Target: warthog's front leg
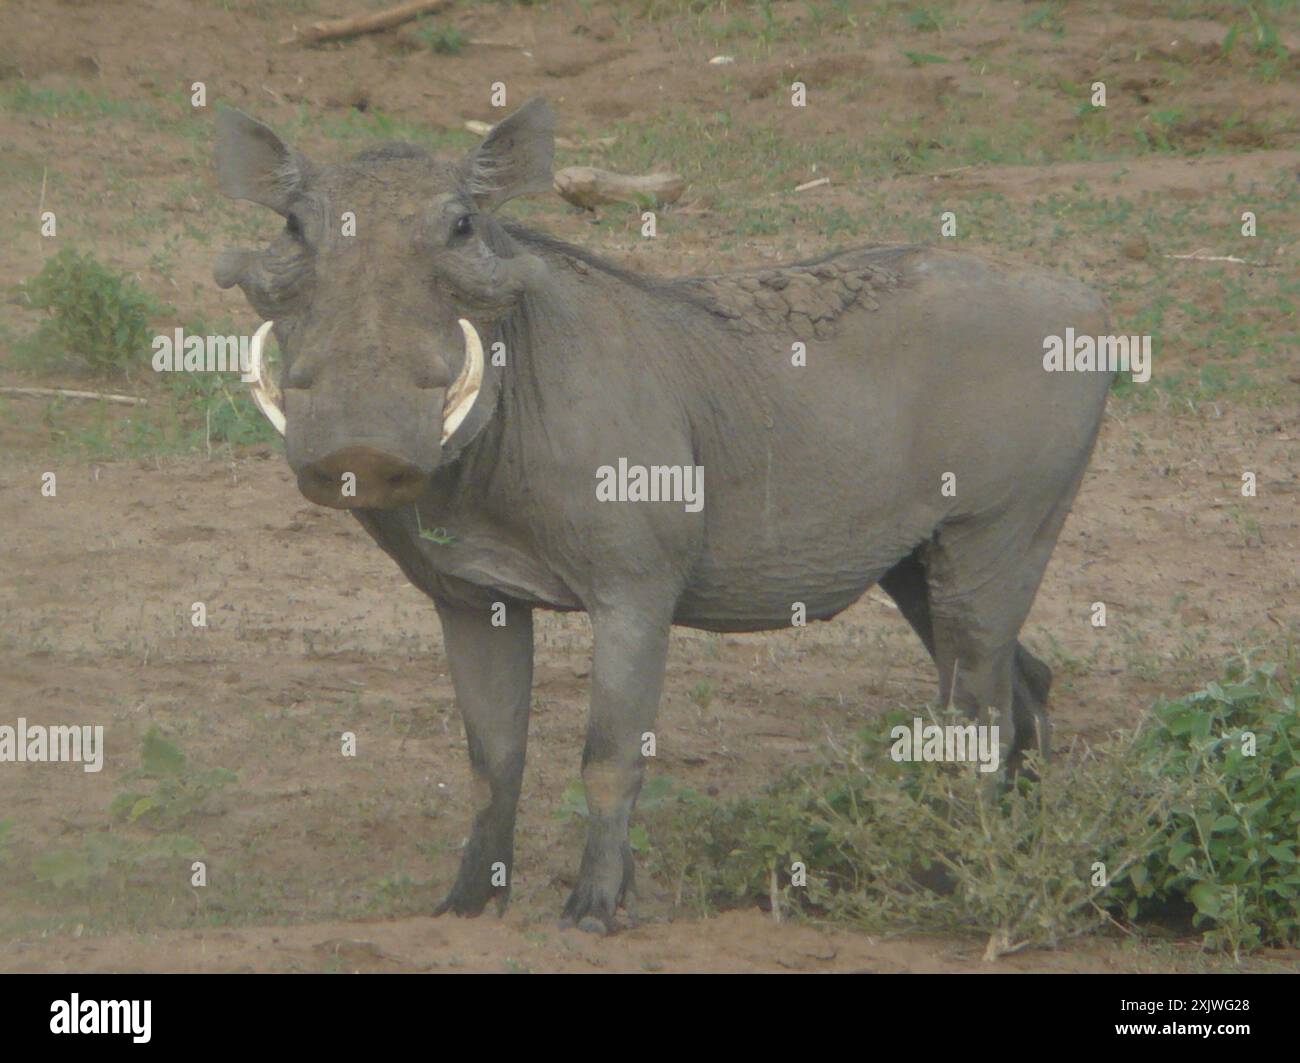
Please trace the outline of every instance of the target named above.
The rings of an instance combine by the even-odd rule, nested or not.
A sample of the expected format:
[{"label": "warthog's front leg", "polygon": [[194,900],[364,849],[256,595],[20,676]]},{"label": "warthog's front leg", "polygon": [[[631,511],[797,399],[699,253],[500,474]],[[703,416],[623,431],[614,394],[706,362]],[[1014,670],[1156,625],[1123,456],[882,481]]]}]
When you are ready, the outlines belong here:
[{"label": "warthog's front leg", "polygon": [[589,811],[588,835],[576,886],[564,907],[563,924],[602,934],[613,930],[614,914],[632,884],[633,864],[628,838],[629,821],[641,784],[644,769],[643,736],[652,727],[661,696],[669,637],[670,611],[661,616],[621,611],[592,614],[594,642],[590,718],[581,769]]},{"label": "warthog's front leg", "polygon": [[454,886],[434,914],[450,911],[467,916],[479,915],[493,896],[504,911],[513,869],[513,836],[525,758],[531,693],[533,650],[531,609],[511,603],[504,626],[492,626],[490,611],[464,608],[437,601],[449,667],[467,736],[476,814]]}]

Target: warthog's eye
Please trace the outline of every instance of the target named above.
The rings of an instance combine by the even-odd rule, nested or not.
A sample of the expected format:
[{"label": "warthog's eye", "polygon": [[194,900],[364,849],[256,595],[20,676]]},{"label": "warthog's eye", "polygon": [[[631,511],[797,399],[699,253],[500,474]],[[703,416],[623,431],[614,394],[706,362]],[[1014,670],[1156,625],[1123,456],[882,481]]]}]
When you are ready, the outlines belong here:
[{"label": "warthog's eye", "polygon": [[454,236],[459,237],[465,237],[470,235],[473,230],[473,214],[464,214],[459,217],[453,225],[452,231]]},{"label": "warthog's eye", "polygon": [[301,221],[296,213],[290,212],[287,217],[286,222],[286,232],[294,238],[299,240],[303,239],[303,229]]}]

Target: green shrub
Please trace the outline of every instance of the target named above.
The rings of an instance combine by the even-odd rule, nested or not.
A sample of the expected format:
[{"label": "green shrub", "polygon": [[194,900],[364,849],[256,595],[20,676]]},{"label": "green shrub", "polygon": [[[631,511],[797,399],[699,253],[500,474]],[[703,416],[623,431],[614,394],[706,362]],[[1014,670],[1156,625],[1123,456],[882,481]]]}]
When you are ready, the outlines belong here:
[{"label": "green shrub", "polygon": [[66,247],[46,260],[40,273],[18,287],[30,307],[46,312],[46,319],[26,346],[45,358],[70,358],[98,374],[126,373],[147,359],[152,343],[151,319],[166,313],[168,308],[158,303],[126,275],[113,272],[92,257]]},{"label": "green shrub", "polygon": [[[1187,784],[1129,756],[1133,736],[1118,736],[1103,750],[1071,749],[1047,764],[1028,758],[1039,779],[995,790],[992,778],[964,764],[897,764],[889,757],[889,730],[917,714],[891,713],[823,764],[788,774],[753,797],[721,803],[687,790],[679,794],[671,814],[652,829],[656,872],[674,884],[679,900],[707,909],[757,901],[878,932],[929,931],[986,933],[989,958],[1031,945],[1051,945],[1105,925],[1109,880],[1149,856]],[[797,864],[806,869],[806,886],[792,881]]]},{"label": "green shrub", "polygon": [[[722,802],[688,789],[675,792],[649,819],[651,871],[674,886],[678,902],[706,909],[758,902],[880,932],[918,930],[987,933],[989,957],[1032,945],[1047,945],[1112,924],[1116,913],[1136,920],[1162,906],[1192,904],[1210,946],[1238,950],[1264,944],[1295,944],[1300,910],[1300,872],[1296,857],[1300,816],[1300,722],[1292,680],[1234,664],[1227,682],[1155,707],[1151,720],[1136,731],[1118,734],[1094,750],[1079,743],[1044,764],[1028,757],[1037,782],[1024,775],[996,792],[970,765],[895,763],[888,754],[890,727],[917,714],[893,712],[818,765],[790,772],[754,796]],[[1256,757],[1242,756],[1242,732],[1256,735]],[[806,869],[806,885],[792,881],[797,864]]]},{"label": "green shrub", "polygon": [[1254,667],[1244,658],[1229,665],[1224,681],[1177,700],[1156,703],[1152,720],[1134,751],[1139,758],[1172,753],[1166,760],[1168,773],[1193,784],[1193,801],[1178,809],[1159,847],[1124,876],[1124,911],[1132,919],[1163,905],[1184,901],[1195,909],[1195,924],[1204,927],[1207,944],[1236,951],[1262,944],[1300,946],[1300,713],[1293,673],[1272,666]]}]

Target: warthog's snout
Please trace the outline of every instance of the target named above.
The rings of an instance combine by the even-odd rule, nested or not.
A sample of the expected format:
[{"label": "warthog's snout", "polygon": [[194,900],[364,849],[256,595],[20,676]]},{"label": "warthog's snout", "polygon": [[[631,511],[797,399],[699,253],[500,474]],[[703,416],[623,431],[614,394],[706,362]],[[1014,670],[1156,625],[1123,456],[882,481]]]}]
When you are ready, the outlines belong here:
[{"label": "warthog's snout", "polygon": [[[251,390],[257,405],[278,431],[287,437],[286,451],[291,465],[297,472],[300,491],[311,502],[338,509],[389,509],[411,504],[421,495],[443,454],[442,449],[472,410],[482,388],[485,364],[481,340],[474,326],[464,318],[458,320],[465,339],[465,357],[458,378],[446,389],[422,388],[418,395],[442,396],[440,433],[434,410],[421,411],[418,398],[409,418],[419,430],[405,433],[386,430],[367,432],[360,437],[380,441],[378,446],[351,443],[339,446],[351,433],[348,426],[319,413],[313,416],[309,388],[297,387],[285,392],[266,370],[262,345],[273,324],[268,320],[255,332],[250,345]],[[385,399],[370,410],[392,419],[393,403]],[[430,422],[426,429],[417,427],[422,419]],[[417,456],[413,459],[399,456],[391,451]],[[295,431],[288,430],[292,419]]]},{"label": "warthog's snout", "polygon": [[366,446],[351,446],[336,451],[304,467],[298,474],[298,485],[303,495],[314,503],[340,509],[367,508],[385,509],[410,504],[420,496],[430,474],[413,463]]}]

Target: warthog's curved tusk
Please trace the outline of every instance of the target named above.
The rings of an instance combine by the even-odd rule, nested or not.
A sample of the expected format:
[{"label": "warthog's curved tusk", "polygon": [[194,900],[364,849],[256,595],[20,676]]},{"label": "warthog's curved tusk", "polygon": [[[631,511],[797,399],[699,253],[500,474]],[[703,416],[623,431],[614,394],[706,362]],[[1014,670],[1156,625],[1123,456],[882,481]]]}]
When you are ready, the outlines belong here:
[{"label": "warthog's curved tusk", "polygon": [[[444,404],[441,444],[445,443],[461,424],[472,408],[481,389],[484,366],[483,348],[477,332],[469,321],[462,318],[459,323],[465,337],[466,357],[461,374],[448,390]],[[265,321],[252,337],[250,348],[250,388],[256,405],[281,435],[285,435],[286,419],[281,407],[280,388],[268,376],[262,356],[262,347],[266,335],[273,325],[273,321]]]},{"label": "warthog's curved tusk", "polygon": [[249,386],[256,404],[280,435],[284,436],[286,429],[286,419],[281,407],[281,394],[279,386],[267,375],[262,357],[262,344],[267,333],[272,327],[274,322],[268,320],[262,324],[253,336],[250,345]]},{"label": "warthog's curved tusk", "polygon": [[444,403],[441,444],[444,445],[461,424],[472,408],[480,392],[484,369],[484,357],[480,339],[474,327],[468,320],[461,318],[458,322],[464,334],[466,351],[464,365],[458,378],[448,390]]}]

